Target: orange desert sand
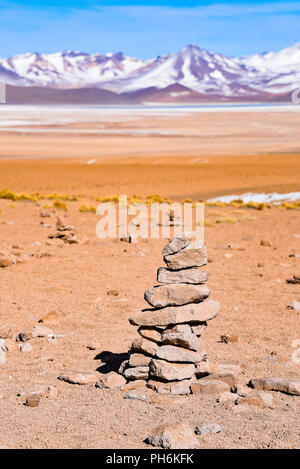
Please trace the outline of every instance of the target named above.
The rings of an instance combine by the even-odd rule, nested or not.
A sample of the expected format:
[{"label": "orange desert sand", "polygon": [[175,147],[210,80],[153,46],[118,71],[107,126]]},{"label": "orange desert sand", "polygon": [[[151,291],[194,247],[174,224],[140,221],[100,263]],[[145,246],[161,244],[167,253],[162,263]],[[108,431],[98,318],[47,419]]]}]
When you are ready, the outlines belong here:
[{"label": "orange desert sand", "polygon": [[[225,402],[218,393],[181,396],[160,395],[147,388],[140,389],[146,400],[124,399],[125,390],[96,388],[94,382],[111,370],[117,371],[126,357],[132,341],[138,337],[137,329],[129,324],[128,317],[146,307],[143,292],[156,284],[156,268],[164,267],[161,252],[168,240],[139,240],[133,244],[117,240],[100,240],[95,233],[99,216],[94,213],[98,198],[120,194],[138,195],[143,199],[153,194],[179,201],[189,198],[195,201],[223,195],[251,192],[299,192],[300,113],[267,111],[249,112],[173,113],[169,108],[168,115],[128,113],[107,118],[96,113],[82,117],[77,109],[75,123],[70,121],[70,111],[64,123],[2,127],[0,134],[0,191],[5,188],[16,193],[65,194],[77,200],[39,200],[35,201],[0,199],[0,258],[13,260],[13,264],[0,268],[1,295],[0,302],[0,338],[2,350],[0,357],[0,448],[153,448],[144,440],[161,424],[186,423],[192,428],[209,423],[221,425],[220,433],[195,436],[201,448],[295,448],[300,446],[300,396],[271,391],[273,405],[258,406],[256,398],[241,398],[250,379],[274,376],[300,380],[299,345],[299,312],[293,303],[300,301],[299,273],[300,249],[299,204],[264,207],[260,211],[246,206],[205,206],[205,238],[209,261],[203,269],[209,273],[210,299],[220,302],[221,310],[200,339],[209,356],[209,365],[215,370],[219,364],[240,366],[242,370],[235,378],[239,393]],[[74,238],[80,242],[71,244],[50,236],[56,233],[57,216],[63,218],[63,223],[74,227]],[[89,372],[90,385],[71,384],[57,378],[69,369]],[[125,129],[161,132],[156,134],[123,133]],[[103,129],[101,134],[81,133],[81,129]]]}]

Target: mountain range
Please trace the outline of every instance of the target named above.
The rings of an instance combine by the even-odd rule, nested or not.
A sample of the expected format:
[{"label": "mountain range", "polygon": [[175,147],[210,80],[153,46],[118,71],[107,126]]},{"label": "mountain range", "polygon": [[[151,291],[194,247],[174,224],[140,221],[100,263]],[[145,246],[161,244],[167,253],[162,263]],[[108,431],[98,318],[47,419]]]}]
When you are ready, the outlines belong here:
[{"label": "mountain range", "polygon": [[[10,85],[9,94],[13,97],[15,92],[20,97],[22,92],[17,92],[17,88],[27,88],[24,96],[43,96],[57,96],[61,98],[66,95],[71,102],[73,94],[80,101],[81,93],[87,97],[98,96],[99,103],[104,95],[107,104],[111,98],[115,104],[120,99],[122,103],[159,102],[171,102],[238,101],[281,101],[288,100],[289,93],[300,85],[300,42],[293,46],[280,51],[233,58],[205,50],[195,45],[190,45],[177,52],[147,60],[143,60],[127,56],[120,52],[113,54],[90,54],[79,52],[68,51],[51,54],[29,53],[0,59],[0,81]],[[92,88],[93,92],[84,90]],[[100,90],[107,92],[101,94]]]}]

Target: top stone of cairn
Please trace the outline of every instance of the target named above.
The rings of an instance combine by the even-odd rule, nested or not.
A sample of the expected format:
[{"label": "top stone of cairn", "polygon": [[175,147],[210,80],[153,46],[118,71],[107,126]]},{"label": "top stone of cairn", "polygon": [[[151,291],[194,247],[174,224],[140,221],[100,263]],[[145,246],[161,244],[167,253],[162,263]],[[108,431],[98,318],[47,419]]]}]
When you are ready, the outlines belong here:
[{"label": "top stone of cairn", "polygon": [[165,247],[162,252],[164,260],[167,266],[171,270],[176,270],[194,267],[200,267],[207,264],[207,250],[202,240],[190,241],[184,236],[173,238]]}]

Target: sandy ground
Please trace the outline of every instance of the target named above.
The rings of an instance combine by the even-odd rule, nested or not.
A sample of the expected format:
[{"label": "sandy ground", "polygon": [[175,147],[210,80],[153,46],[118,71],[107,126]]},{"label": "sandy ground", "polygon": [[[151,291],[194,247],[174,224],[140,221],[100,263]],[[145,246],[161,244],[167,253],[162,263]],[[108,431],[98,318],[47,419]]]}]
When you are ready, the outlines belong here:
[{"label": "sandy ground", "polygon": [[[7,363],[0,366],[0,390],[5,396],[0,402],[1,414],[1,446],[8,448],[93,448],[147,448],[143,441],[152,428],[163,422],[188,421],[193,425],[208,422],[216,422],[222,425],[222,432],[215,436],[199,437],[202,447],[229,448],[291,448],[299,446],[299,398],[274,392],[275,410],[251,408],[243,412],[238,406],[216,403],[216,396],[167,398],[160,404],[124,400],[122,391],[96,389],[92,385],[80,386],[58,381],[57,377],[64,368],[107,371],[121,362],[137,332],[128,322],[128,316],[144,306],[143,291],[155,284],[156,268],[162,265],[161,250],[165,240],[140,241],[136,244],[101,240],[95,235],[96,215],[89,213],[79,214],[77,202],[69,203],[66,221],[76,227],[78,236],[84,241],[78,245],[46,244],[48,237],[54,230],[40,225],[40,207],[33,203],[17,202],[14,209],[7,201],[1,201],[0,228],[1,247],[27,254],[47,253],[53,257],[30,257],[25,263],[0,270],[2,289],[0,304],[1,324],[10,324],[15,332],[31,332],[38,319],[54,309],[59,315],[59,323],[52,327],[55,333],[63,335],[54,343],[42,338],[30,340],[34,350],[29,353],[12,352],[7,354]],[[286,308],[292,300],[300,300],[299,285],[286,284],[286,279],[299,272],[299,259],[288,255],[299,253],[299,212],[277,208],[261,211],[248,209],[208,208],[206,218],[214,224],[205,231],[209,255],[212,261],[209,265],[211,298],[219,300],[222,306],[220,315],[211,323],[203,340],[213,364],[232,360],[244,369],[238,383],[245,384],[250,378],[274,375],[285,377],[299,377],[299,365],[292,362],[293,340],[300,338],[299,313]],[[24,396],[17,397],[17,392],[26,392],[36,384],[56,385],[60,392],[55,400],[43,399],[37,408],[24,407]],[[238,343],[224,344],[219,341],[222,333],[230,333],[239,335]],[[235,224],[215,223],[219,215],[236,219]],[[95,340],[100,342],[96,351],[90,351],[86,345]],[[230,242],[245,250],[230,251],[225,247]],[[118,289],[119,297],[107,296],[107,290]],[[269,240],[273,247],[260,246],[261,239]],[[55,213],[46,223],[55,224]]]},{"label": "sandy ground", "polygon": [[[101,125],[117,129],[122,125],[127,128],[150,128],[181,133],[178,137],[155,135],[107,135],[59,134],[51,131],[51,135],[0,131],[0,187],[20,192],[48,194],[54,192],[79,196],[79,202],[67,202],[67,212],[48,208],[51,218],[39,217],[42,207],[52,201],[31,202],[0,200],[0,250],[27,257],[24,263],[1,269],[0,325],[9,324],[15,333],[30,332],[42,316],[55,309],[60,321],[51,327],[60,337],[53,342],[45,338],[31,339],[33,349],[31,353],[8,352],[6,364],[0,365],[0,410],[0,448],[148,448],[144,440],[152,429],[161,423],[186,421],[193,425],[215,421],[223,427],[220,434],[198,438],[202,448],[294,448],[300,446],[299,398],[274,392],[275,409],[242,408],[233,404],[217,403],[216,396],[165,397],[161,403],[153,403],[150,390],[146,402],[125,400],[122,391],[97,389],[92,385],[82,386],[68,384],[56,379],[64,368],[76,368],[106,372],[122,361],[138,331],[127,322],[129,315],[145,306],[143,291],[156,283],[156,269],[162,265],[161,250],[166,240],[139,241],[135,244],[98,239],[95,232],[98,215],[78,211],[82,201],[96,206],[96,197],[121,193],[145,196],[156,193],[178,201],[188,197],[199,200],[218,195],[256,191],[299,192],[299,113],[258,112],[156,117],[143,116],[138,119],[101,120]],[[288,308],[292,301],[300,301],[299,285],[287,284],[286,279],[299,274],[299,257],[288,257],[300,253],[299,210],[287,210],[279,206],[259,211],[247,208],[207,207],[205,237],[210,259],[209,265],[211,298],[221,302],[221,314],[212,321],[203,339],[212,364],[232,360],[244,369],[238,384],[246,384],[249,379],[266,376],[300,377],[299,364],[292,362],[293,340],[300,339],[299,313]],[[80,243],[73,246],[54,241],[49,243],[48,235],[55,231],[56,215],[63,215],[67,223],[75,226]],[[37,384],[55,385],[60,391],[54,400],[44,398],[36,409],[24,406],[24,394]],[[84,123],[64,123],[63,128],[95,128],[98,124],[88,116]],[[223,333],[237,334],[238,343],[225,344],[219,341]],[[94,340],[100,343],[93,352],[86,347]],[[119,296],[107,296],[110,289],[118,290]],[[228,242],[242,250],[227,250]],[[272,246],[261,246],[261,240],[268,240]],[[203,136],[195,135],[200,123]]]}]

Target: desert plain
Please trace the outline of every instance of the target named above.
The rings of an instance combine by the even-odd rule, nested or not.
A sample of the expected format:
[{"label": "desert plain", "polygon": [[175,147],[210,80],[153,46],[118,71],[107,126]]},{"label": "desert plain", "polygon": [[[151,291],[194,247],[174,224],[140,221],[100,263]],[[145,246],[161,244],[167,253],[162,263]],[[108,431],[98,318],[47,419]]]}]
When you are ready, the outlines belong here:
[{"label": "desert plain", "polygon": [[[216,434],[197,437],[201,448],[296,448],[300,446],[299,396],[273,392],[273,409],[239,405],[231,401],[217,402],[218,394],[178,396],[160,395],[146,389],[144,401],[124,399],[124,391],[117,389],[99,389],[93,384],[82,385],[72,384],[56,379],[65,368],[96,372],[100,375],[118,369],[138,331],[127,322],[130,315],[145,307],[144,291],[156,283],[156,269],[163,266],[161,255],[166,239],[141,239],[134,243],[111,239],[99,239],[96,234],[97,215],[95,210],[100,200],[123,194],[142,200],[160,199],[174,201],[204,201],[225,195],[250,193],[292,193],[300,191],[300,115],[298,107],[234,108],[228,110],[185,108],[113,109],[13,107],[0,108],[0,190],[7,189],[0,201],[0,253],[14,260],[12,265],[0,268],[0,336],[8,336],[10,346],[0,367],[0,448],[152,448],[144,441],[152,429],[163,423],[188,422],[192,427],[205,423],[218,423],[222,430]],[[205,204],[205,237],[209,258],[208,265],[210,298],[220,302],[221,310],[202,338],[211,364],[232,363],[242,367],[236,385],[245,386],[251,379],[273,376],[300,380],[300,365],[297,353],[300,341],[299,313],[291,304],[300,301],[300,283],[287,283],[294,276],[299,278],[300,246],[299,203],[274,204]],[[56,230],[57,216],[73,227],[79,243],[71,244],[50,237]],[[53,386],[57,395],[52,398],[42,397],[37,408],[24,405],[28,393],[40,386]],[[45,337],[31,337],[34,326],[50,327],[53,333]],[[225,343],[220,339],[225,334],[237,336],[238,341]],[[39,323],[42,318],[54,310],[52,321]],[[26,334],[28,341],[15,343],[18,334]],[[30,343],[29,351],[21,351],[22,345]]]}]

